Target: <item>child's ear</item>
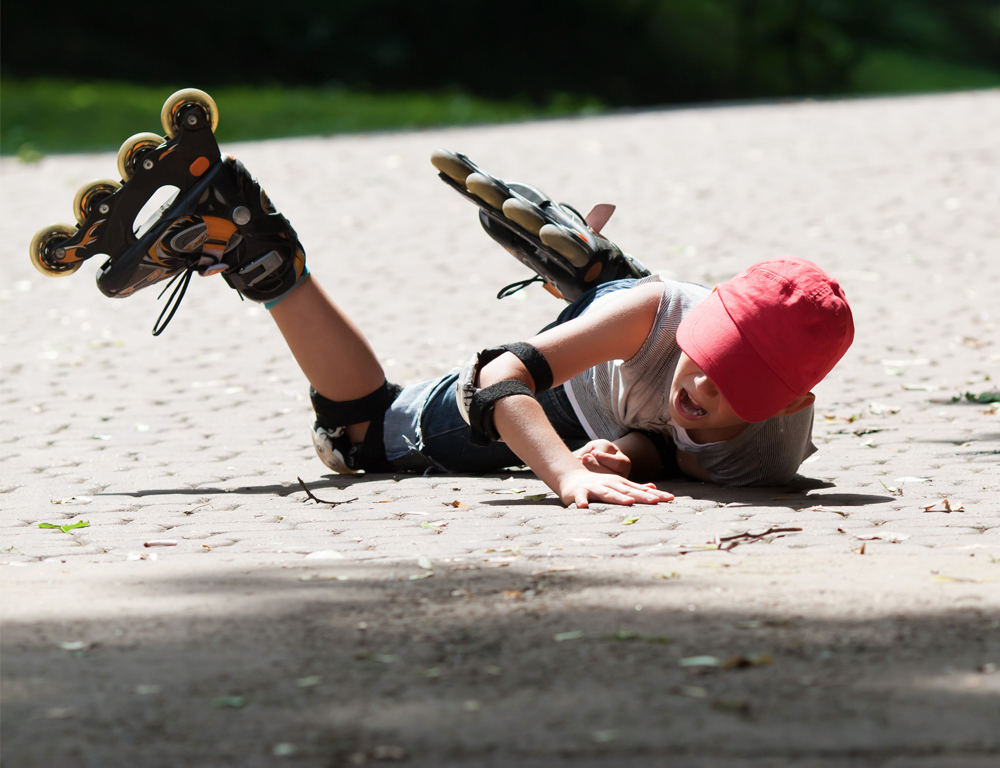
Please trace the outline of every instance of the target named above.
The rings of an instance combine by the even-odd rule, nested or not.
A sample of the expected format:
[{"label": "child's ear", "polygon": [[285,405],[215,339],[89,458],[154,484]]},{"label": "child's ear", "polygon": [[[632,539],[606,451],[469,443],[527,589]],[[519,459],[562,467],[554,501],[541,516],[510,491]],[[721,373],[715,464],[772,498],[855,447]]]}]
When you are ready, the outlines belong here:
[{"label": "child's ear", "polygon": [[792,403],[777,414],[777,416],[789,416],[813,404],[815,400],[815,396],[813,392],[809,392],[804,395],[797,397]]}]

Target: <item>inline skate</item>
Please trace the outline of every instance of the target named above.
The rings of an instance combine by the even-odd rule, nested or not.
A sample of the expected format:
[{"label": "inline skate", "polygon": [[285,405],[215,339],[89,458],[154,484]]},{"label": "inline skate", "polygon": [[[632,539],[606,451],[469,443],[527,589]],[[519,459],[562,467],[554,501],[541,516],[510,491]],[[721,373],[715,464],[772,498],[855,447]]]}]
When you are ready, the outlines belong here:
[{"label": "inline skate", "polygon": [[442,180],[480,208],[479,218],[482,226],[491,237],[536,273],[535,277],[506,286],[498,294],[498,298],[504,298],[534,282],[543,281],[547,290],[557,297],[572,301],[594,286],[616,279],[645,277],[651,274],[638,260],[625,254],[612,242],[599,234],[616,207],[608,204],[597,204],[586,217],[565,203],[557,204],[547,195],[531,185],[513,182],[507,183],[481,169],[466,156],[439,148],[430,157]]},{"label": "inline skate", "polygon": [[[228,284],[248,299],[263,302],[276,301],[289,292],[305,274],[305,254],[294,230],[239,161],[222,154],[214,136],[220,114],[210,95],[195,89],[184,89],[168,97],[160,113],[164,134],[139,133],[126,140],[118,152],[117,163],[121,181],[106,179],[83,186],[72,203],[77,225],[56,224],[38,231],[30,245],[31,262],[46,276],[63,277],[75,273],[85,260],[101,253],[109,257],[97,273],[97,287],[108,297],[122,298],[169,278],[174,289],[152,332],[160,334],[178,308],[193,272],[205,275],[221,273]],[[144,225],[136,219],[152,196],[165,187],[178,190]]]}]

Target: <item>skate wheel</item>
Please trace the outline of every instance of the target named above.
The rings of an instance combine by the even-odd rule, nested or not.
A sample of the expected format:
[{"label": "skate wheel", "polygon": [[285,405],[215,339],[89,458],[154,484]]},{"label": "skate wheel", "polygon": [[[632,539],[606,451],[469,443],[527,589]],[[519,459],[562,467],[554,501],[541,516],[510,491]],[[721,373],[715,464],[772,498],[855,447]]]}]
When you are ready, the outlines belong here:
[{"label": "skate wheel", "polygon": [[161,125],[167,138],[173,138],[180,131],[179,121],[181,112],[186,106],[195,105],[201,108],[209,122],[213,133],[217,130],[219,119],[219,112],[216,104],[210,95],[198,89],[189,88],[177,91],[166,100],[161,111]]},{"label": "skate wheel", "polygon": [[495,209],[502,209],[504,203],[509,197],[509,193],[501,187],[492,179],[480,173],[476,172],[471,174],[465,179],[466,186],[471,193],[484,201]]},{"label": "skate wheel", "polygon": [[56,257],[56,252],[60,245],[70,239],[77,231],[75,227],[64,224],[56,224],[39,230],[32,239],[29,248],[29,253],[32,263],[39,272],[49,277],[63,277],[71,275],[82,265],[82,261],[76,261],[61,263]]},{"label": "skate wheel", "polygon": [[146,152],[159,146],[164,143],[163,137],[153,133],[140,133],[134,135],[126,140],[119,150],[117,160],[118,171],[121,175],[122,180],[127,182],[135,172],[138,161]]},{"label": "skate wheel", "polygon": [[502,208],[505,217],[519,225],[537,237],[543,225],[547,222],[535,206],[528,202],[515,198],[510,198],[503,203]]},{"label": "skate wheel", "polygon": [[463,156],[457,154],[444,149],[437,149],[432,152],[431,161],[437,170],[465,187],[467,177],[477,169]]},{"label": "skate wheel", "polygon": [[576,235],[566,228],[551,224],[546,224],[540,229],[539,236],[543,244],[551,248],[566,259],[574,266],[579,268],[585,266],[590,260],[591,254],[585,243]]},{"label": "skate wheel", "polygon": [[90,214],[98,207],[99,203],[119,189],[121,184],[113,180],[108,179],[93,182],[80,188],[74,198],[73,209],[77,224],[82,225]]}]

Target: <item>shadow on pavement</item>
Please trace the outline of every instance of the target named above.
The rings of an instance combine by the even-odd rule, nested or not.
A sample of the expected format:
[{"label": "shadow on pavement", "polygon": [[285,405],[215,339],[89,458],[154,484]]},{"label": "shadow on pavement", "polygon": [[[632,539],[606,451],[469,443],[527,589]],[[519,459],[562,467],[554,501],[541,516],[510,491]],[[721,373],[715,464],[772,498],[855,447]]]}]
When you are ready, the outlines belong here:
[{"label": "shadow on pavement", "polygon": [[[531,574],[509,568],[469,569],[437,562],[430,578],[418,567],[344,563],[307,568],[300,561],[293,567],[228,564],[211,569],[142,563],[115,585],[118,602],[96,605],[87,619],[6,622],[3,633],[5,766],[268,766],[278,764],[330,768],[393,760],[419,766],[663,765],[668,766],[877,766],[889,765],[981,765],[1000,754],[998,674],[983,665],[1000,660],[998,619],[970,599],[943,613],[842,611],[840,619],[820,619],[773,599],[727,597],[712,573],[655,580],[606,571]],[[101,579],[121,579],[125,566],[117,563]]]}]

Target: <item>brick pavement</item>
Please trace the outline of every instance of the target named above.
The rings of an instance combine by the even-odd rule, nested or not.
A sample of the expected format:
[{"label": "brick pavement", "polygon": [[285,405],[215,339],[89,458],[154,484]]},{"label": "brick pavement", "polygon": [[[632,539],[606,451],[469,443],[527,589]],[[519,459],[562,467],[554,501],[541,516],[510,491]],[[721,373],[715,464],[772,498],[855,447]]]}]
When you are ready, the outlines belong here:
[{"label": "brick pavement", "polygon": [[[684,569],[677,563],[766,560],[770,569],[811,555],[813,577],[778,577],[789,600],[812,593],[814,611],[823,612],[815,581],[849,565],[879,582],[894,570],[911,574],[891,610],[947,611],[950,601],[922,596],[933,576],[915,564],[930,556],[988,616],[995,616],[1000,552],[1000,413],[995,405],[969,403],[962,395],[996,390],[1000,374],[999,94],[983,92],[914,98],[687,109],[495,127],[279,141],[223,147],[243,160],[300,232],[314,273],[367,332],[391,379],[404,384],[447,371],[482,346],[525,337],[552,319],[559,306],[537,286],[499,303],[492,298],[499,286],[527,276],[483,234],[469,205],[436,180],[427,158],[436,145],[462,151],[505,178],[527,180],[582,208],[607,200],[620,206],[606,234],[665,277],[712,284],[761,259],[790,252],[813,259],[841,280],[855,313],[858,340],[819,389],[814,439],[820,449],[787,489],[722,489],[697,483],[675,483],[676,500],[622,524],[633,511],[606,505],[564,510],[554,499],[524,500],[548,490],[530,474],[515,471],[488,477],[339,477],[327,474],[309,446],[306,385],[263,309],[240,301],[219,279],[196,280],[164,337],[148,335],[159,306],[149,291],[122,302],[103,298],[93,285],[94,263],[67,280],[46,280],[27,261],[26,244],[38,226],[68,219],[76,187],[114,172],[113,154],[49,157],[34,166],[3,158],[2,282],[0,496],[6,635],[24,653],[36,629],[89,594],[113,616],[136,604],[116,601],[96,564],[117,574],[211,570],[232,579],[249,568],[402,568],[404,584],[418,554],[455,568],[524,575],[559,568]],[[731,537],[773,528],[802,530],[745,538],[729,553],[706,549]],[[44,576],[56,565],[79,577],[55,593]],[[37,529],[38,522],[62,523],[91,522],[72,533]],[[322,500],[358,499],[334,507],[307,500],[299,476]],[[37,711],[30,685],[20,694],[21,714]],[[763,593],[750,580],[737,587],[750,603]],[[153,540],[174,540],[175,546],[143,546]],[[843,594],[865,593],[861,582]]]}]

